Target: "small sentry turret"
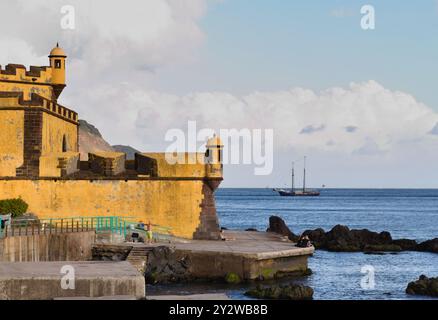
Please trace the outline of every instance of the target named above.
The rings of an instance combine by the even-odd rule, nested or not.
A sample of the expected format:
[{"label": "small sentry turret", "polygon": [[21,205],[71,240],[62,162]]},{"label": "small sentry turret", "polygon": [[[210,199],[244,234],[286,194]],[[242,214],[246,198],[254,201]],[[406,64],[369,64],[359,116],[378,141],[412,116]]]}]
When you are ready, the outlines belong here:
[{"label": "small sentry turret", "polygon": [[59,44],[57,43],[56,47],[52,49],[49,56],[50,64],[52,71],[52,83],[54,90],[54,100],[57,100],[62,91],[66,85],[66,59],[67,57],[63,49],[59,47]]},{"label": "small sentry turret", "polygon": [[222,177],[223,173],[223,145],[221,139],[215,135],[207,141],[205,158],[205,162],[207,166],[207,175],[210,177]]},{"label": "small sentry turret", "polygon": [[223,145],[221,139],[217,136],[215,135],[207,141],[206,150],[207,148],[206,155],[206,162],[210,164],[221,164],[223,160],[222,157]]}]

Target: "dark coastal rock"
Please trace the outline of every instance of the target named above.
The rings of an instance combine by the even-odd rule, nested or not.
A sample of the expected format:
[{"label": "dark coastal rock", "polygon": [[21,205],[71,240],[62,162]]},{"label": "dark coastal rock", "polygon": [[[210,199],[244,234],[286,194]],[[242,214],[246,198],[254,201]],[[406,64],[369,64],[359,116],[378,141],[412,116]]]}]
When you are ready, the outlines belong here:
[{"label": "dark coastal rock", "polygon": [[386,252],[395,253],[400,252],[403,250],[402,249],[399,245],[391,244],[386,244],[382,245],[368,245],[363,248],[364,253],[372,254],[379,253],[388,253]]},{"label": "dark coastal rock", "polygon": [[[350,229],[346,226],[338,225],[327,232],[320,228],[313,230],[307,230],[302,234],[308,236],[315,248],[335,252],[363,252],[372,254],[383,253],[395,253],[403,251],[416,251],[438,253],[438,238],[426,241],[419,244],[414,240],[408,239],[401,239],[393,240],[391,234],[385,231],[378,233],[366,229],[358,230]],[[269,219],[270,226],[267,231],[277,233],[287,237],[292,241],[297,241],[299,237],[291,232],[283,220],[278,217],[274,216]]]},{"label": "dark coastal rock", "polygon": [[396,239],[398,240],[393,240],[393,244],[398,246],[401,247],[402,251],[415,251],[417,247],[418,243],[414,240],[406,239]]},{"label": "dark coastal rock", "polygon": [[325,242],[326,238],[326,233],[324,229],[320,228],[317,228],[319,229],[305,231],[304,234],[305,236],[306,234],[309,238],[317,248],[321,246]]},{"label": "dark coastal rock", "polygon": [[258,232],[258,230],[254,228],[249,228],[244,231],[251,232]]},{"label": "dark coastal rock", "polygon": [[176,254],[174,249],[164,246],[160,247],[157,247],[149,252],[145,270],[146,283],[150,284],[184,282],[190,281],[191,279],[189,272],[189,268],[191,263],[189,257],[181,257]]},{"label": "dark coastal rock", "polygon": [[271,216],[269,219],[269,227],[266,232],[271,232],[275,233],[288,237],[289,240],[293,241],[297,241],[299,238],[299,236],[294,234],[287,226],[283,219],[277,216]]},{"label": "dark coastal rock", "polygon": [[95,244],[92,248],[92,257],[93,261],[122,261],[126,260],[132,248],[131,246],[103,245]]},{"label": "dark coastal rock", "polygon": [[337,225],[333,229],[326,233],[323,229],[309,230],[304,232],[304,235],[307,235],[317,249],[323,249],[336,252],[359,252],[367,250],[368,251],[399,251],[401,250],[400,246],[393,245],[390,233],[386,232],[376,233],[366,229],[360,230],[350,230],[347,226]]},{"label": "dark coastal rock", "polygon": [[417,281],[409,283],[406,290],[406,293],[410,295],[421,295],[425,296],[438,297],[438,277],[434,278],[429,278],[423,275],[419,276],[421,277]]},{"label": "dark coastal rock", "polygon": [[420,243],[417,247],[417,251],[427,252],[438,253],[438,238],[437,238],[430,240]]},{"label": "dark coastal rock", "polygon": [[263,287],[259,285],[254,289],[250,290],[245,293],[247,296],[259,299],[282,300],[312,300],[314,292],[312,288],[306,286],[300,285],[272,286],[274,287]]}]

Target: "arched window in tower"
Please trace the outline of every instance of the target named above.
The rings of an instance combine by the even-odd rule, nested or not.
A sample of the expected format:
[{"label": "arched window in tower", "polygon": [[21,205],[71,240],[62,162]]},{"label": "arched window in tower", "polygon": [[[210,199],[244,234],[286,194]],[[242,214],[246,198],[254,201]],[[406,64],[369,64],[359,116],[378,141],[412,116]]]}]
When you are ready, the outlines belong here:
[{"label": "arched window in tower", "polygon": [[63,135],[62,146],[62,152],[67,152],[68,150],[68,145],[66,135]]},{"label": "arched window in tower", "polygon": [[55,62],[55,68],[57,69],[61,69],[61,67],[62,61],[60,59],[56,59]]}]

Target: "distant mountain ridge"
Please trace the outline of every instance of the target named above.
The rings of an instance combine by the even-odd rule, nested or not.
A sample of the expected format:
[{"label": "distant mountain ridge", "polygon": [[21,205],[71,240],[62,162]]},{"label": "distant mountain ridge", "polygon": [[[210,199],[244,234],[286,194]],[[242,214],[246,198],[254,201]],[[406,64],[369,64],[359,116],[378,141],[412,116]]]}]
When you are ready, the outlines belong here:
[{"label": "distant mountain ridge", "polygon": [[103,137],[99,130],[93,125],[84,120],[79,120],[79,151],[81,155],[81,160],[88,160],[88,153],[93,152],[104,151],[115,152],[122,152],[127,154],[127,159],[131,160],[135,158],[135,153],[141,152],[129,146],[119,145],[111,146]]},{"label": "distant mountain ridge", "polygon": [[126,153],[127,157],[127,160],[133,160],[135,159],[135,155],[136,153],[140,153],[140,151],[130,146],[120,145],[115,145],[111,147],[117,152],[121,152]]}]

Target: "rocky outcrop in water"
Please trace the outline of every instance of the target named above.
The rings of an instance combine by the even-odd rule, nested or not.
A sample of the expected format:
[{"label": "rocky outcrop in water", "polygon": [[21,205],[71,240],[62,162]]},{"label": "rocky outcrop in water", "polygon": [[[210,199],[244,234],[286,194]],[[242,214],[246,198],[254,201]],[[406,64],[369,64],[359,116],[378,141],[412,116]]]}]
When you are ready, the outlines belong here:
[{"label": "rocky outcrop in water", "polygon": [[271,232],[279,234],[283,236],[288,237],[289,240],[294,241],[294,242],[298,240],[299,236],[295,235],[287,226],[283,219],[279,217],[275,216],[271,216],[269,219],[269,227],[266,232]]},{"label": "rocky outcrop in water", "polygon": [[406,293],[410,295],[420,295],[425,296],[438,297],[438,277],[434,278],[429,278],[424,275],[419,276],[421,277],[417,281],[409,283],[407,289],[406,288]]},{"label": "rocky outcrop in water", "polygon": [[360,230],[351,230],[345,226],[338,225],[328,232],[325,232],[323,229],[309,230],[303,233],[308,236],[316,248],[336,252],[365,252],[367,253],[384,252],[416,251],[438,253],[438,239],[429,240],[418,244],[415,240],[403,239],[393,240],[391,234],[387,231],[379,233],[370,231],[366,229]]},{"label": "rocky outcrop in water", "polygon": [[430,252],[434,253],[438,253],[438,238],[434,238],[436,239],[429,240],[421,243],[417,246],[416,250],[419,251]]},{"label": "rocky outcrop in water", "polygon": [[282,300],[312,300],[313,298],[314,290],[309,287],[301,285],[296,285],[292,284],[290,285],[285,285],[269,287],[264,287],[260,285],[253,289],[246,292],[245,295],[254,298],[259,299]]},{"label": "rocky outcrop in water", "polygon": [[328,232],[324,232],[324,229],[309,230],[304,232],[311,240],[317,249],[324,249],[329,251],[342,252],[360,252],[364,251],[368,252],[385,251],[401,251],[402,249],[399,245],[394,245],[390,233],[386,232],[377,233],[365,229],[361,230],[351,230],[345,226],[338,225]]},{"label": "rocky outcrop in water", "polygon": [[[403,239],[394,240],[389,232],[384,231],[379,233],[365,229],[359,230],[350,229],[346,226],[338,225],[327,232],[321,228],[313,230],[307,230],[302,234],[308,236],[316,249],[320,249],[335,252],[357,252],[374,253],[389,252],[412,251],[416,251],[438,253],[438,238],[423,242],[419,244],[415,240]],[[279,217],[274,216],[269,218],[270,226],[268,230],[288,237],[292,241],[296,241],[298,237],[292,233],[283,220]]]},{"label": "rocky outcrop in water", "polygon": [[164,246],[157,247],[149,252],[145,270],[145,276],[147,284],[186,282],[191,280],[189,271],[190,263],[190,259],[187,257],[181,257],[177,256],[174,249]]},{"label": "rocky outcrop in water", "polygon": [[415,251],[417,248],[418,244],[415,240],[405,239],[396,239],[398,240],[393,240],[392,244],[399,246],[402,250],[403,251]]}]

